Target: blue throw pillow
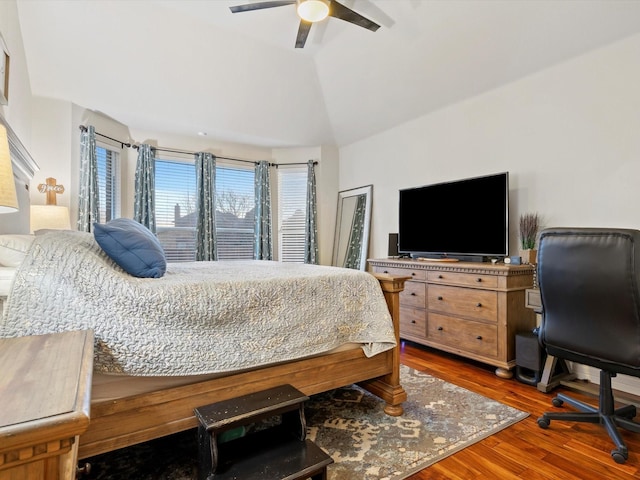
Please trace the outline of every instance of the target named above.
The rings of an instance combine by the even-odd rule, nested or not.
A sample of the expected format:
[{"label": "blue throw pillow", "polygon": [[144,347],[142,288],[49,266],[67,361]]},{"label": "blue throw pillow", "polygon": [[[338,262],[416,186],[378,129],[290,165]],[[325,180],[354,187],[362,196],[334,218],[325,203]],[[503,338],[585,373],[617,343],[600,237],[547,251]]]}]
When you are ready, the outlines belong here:
[{"label": "blue throw pillow", "polygon": [[151,278],[160,278],[165,274],[167,264],[163,248],[157,238],[148,228],[133,220],[125,218],[117,218],[105,224],[94,223],[94,236],[97,242],[107,255],[116,263],[128,273],[136,277]]}]

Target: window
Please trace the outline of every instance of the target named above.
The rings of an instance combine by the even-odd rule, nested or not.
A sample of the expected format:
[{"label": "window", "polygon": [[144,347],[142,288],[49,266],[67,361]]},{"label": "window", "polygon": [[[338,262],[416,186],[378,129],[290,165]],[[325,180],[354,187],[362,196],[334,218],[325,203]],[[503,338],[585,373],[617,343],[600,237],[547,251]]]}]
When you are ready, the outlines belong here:
[{"label": "window", "polygon": [[194,161],[156,159],[155,163],[156,223],[156,230],[159,240],[165,251],[168,262],[195,261],[196,193],[196,179]]},{"label": "window", "polygon": [[[176,160],[156,159],[155,166],[156,210],[156,227],[158,236],[169,262],[195,261],[196,193],[196,174],[193,160],[182,161]],[[253,259],[254,209],[254,168],[246,168],[226,166],[218,163],[216,167],[216,219],[218,259]]]},{"label": "window", "polygon": [[99,223],[105,223],[120,216],[120,193],[119,170],[119,152],[115,151],[103,146],[98,145],[96,146],[99,201]]},{"label": "window", "polygon": [[223,166],[218,163],[216,167],[216,226],[218,259],[222,260],[229,259],[254,259],[254,252],[255,176],[254,168]]},{"label": "window", "polygon": [[279,259],[283,262],[303,263],[305,254],[305,230],[307,183],[308,167],[287,167],[281,165],[278,169],[278,208],[279,230],[278,238],[279,246]]}]

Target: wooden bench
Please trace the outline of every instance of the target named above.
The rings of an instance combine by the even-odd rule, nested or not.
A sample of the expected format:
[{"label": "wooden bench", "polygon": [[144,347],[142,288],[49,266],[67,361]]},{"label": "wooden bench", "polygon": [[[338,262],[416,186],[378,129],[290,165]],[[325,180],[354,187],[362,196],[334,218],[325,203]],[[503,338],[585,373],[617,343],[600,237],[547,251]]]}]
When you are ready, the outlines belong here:
[{"label": "wooden bench", "polygon": [[[290,385],[283,385],[269,389],[196,408],[194,412],[199,423],[198,432],[199,454],[199,480],[224,480],[258,478],[266,480],[301,480],[309,478],[316,480],[326,480],[326,468],[334,460],[311,441],[306,439],[306,423],[304,413],[304,404],[309,398]],[[260,427],[256,432],[245,434],[245,427],[269,419],[274,418],[273,425]]]}]

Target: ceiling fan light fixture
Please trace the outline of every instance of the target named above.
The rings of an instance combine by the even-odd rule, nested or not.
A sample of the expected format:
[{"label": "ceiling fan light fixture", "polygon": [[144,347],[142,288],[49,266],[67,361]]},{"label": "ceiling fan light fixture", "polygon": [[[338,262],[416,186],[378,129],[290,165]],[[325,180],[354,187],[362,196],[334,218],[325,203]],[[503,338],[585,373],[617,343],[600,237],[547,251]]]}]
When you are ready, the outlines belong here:
[{"label": "ceiling fan light fixture", "polygon": [[317,22],[325,19],[329,13],[329,3],[325,0],[299,0],[297,7],[297,12],[300,18],[308,22]]}]

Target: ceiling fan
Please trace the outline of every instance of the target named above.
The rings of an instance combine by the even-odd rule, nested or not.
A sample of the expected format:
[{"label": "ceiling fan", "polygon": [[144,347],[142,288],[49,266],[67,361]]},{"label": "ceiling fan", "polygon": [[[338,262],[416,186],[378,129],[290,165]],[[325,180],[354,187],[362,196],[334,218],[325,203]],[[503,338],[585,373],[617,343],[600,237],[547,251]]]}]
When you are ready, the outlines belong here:
[{"label": "ceiling fan", "polygon": [[295,48],[303,48],[306,42],[312,24],[320,21],[329,16],[343,20],[375,32],[381,26],[361,15],[335,0],[273,0],[235,6],[230,7],[231,13],[237,13],[283,6],[288,5],[297,4],[297,12],[301,19],[296,40]]}]

